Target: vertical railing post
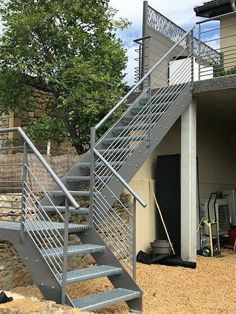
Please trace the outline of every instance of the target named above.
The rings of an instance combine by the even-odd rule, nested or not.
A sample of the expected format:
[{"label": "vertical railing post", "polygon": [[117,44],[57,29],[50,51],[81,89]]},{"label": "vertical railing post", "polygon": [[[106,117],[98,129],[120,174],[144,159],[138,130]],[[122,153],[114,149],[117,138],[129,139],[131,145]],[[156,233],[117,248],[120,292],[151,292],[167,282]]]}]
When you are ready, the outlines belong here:
[{"label": "vertical railing post", "polygon": [[191,32],[190,38],[191,42],[190,40],[191,52],[190,50],[191,56],[191,79],[192,87],[193,89],[194,79],[194,42],[193,37],[194,39],[193,29]]},{"label": "vertical railing post", "polygon": [[198,27],[198,66],[199,64],[198,69],[198,79],[200,82],[201,78],[201,24],[199,24]]},{"label": "vertical railing post", "polygon": [[151,74],[150,74],[147,79],[148,79],[148,121],[147,119],[148,127],[148,131],[147,144],[147,148],[151,147],[150,146],[151,140],[151,127],[152,111],[152,100],[151,83]]},{"label": "vertical railing post", "polygon": [[90,170],[90,203],[89,222],[91,226],[93,223],[93,219],[94,201],[94,196],[95,178],[95,156],[94,151],[96,139],[96,132],[95,127],[93,127],[91,128],[90,137],[90,144],[91,158],[90,165],[91,163]]},{"label": "vertical railing post", "polygon": [[21,213],[20,232],[20,237],[22,242],[24,243],[25,241],[25,230],[24,223],[26,214],[27,216],[26,209],[26,199],[25,187],[26,185],[28,168],[27,169],[28,163],[28,146],[26,142],[24,142],[24,146],[23,159],[22,164],[23,162],[22,169],[22,186],[21,205]]},{"label": "vertical railing post", "polygon": [[[148,61],[149,57],[147,55],[147,60],[145,57],[147,45],[149,45],[149,40],[147,43],[146,40],[143,40],[142,43],[143,43],[142,48],[142,63],[141,78],[146,74],[145,72],[146,66],[148,69]],[[143,4],[143,19],[142,32],[142,36],[143,38],[147,36],[147,32],[146,34],[147,29],[148,11],[148,1],[144,1]],[[144,84],[142,84],[143,89],[145,88]]]},{"label": "vertical railing post", "polygon": [[68,257],[68,240],[69,222],[70,217],[69,208],[69,202],[67,198],[65,201],[65,209],[64,228],[64,238],[63,257],[63,261],[62,276],[62,280],[61,299],[61,303],[65,305],[66,299],[65,300],[66,295],[66,284]]},{"label": "vertical railing post", "polygon": [[136,198],[134,198],[133,205],[133,210],[132,221],[133,237],[133,278],[136,282]]}]

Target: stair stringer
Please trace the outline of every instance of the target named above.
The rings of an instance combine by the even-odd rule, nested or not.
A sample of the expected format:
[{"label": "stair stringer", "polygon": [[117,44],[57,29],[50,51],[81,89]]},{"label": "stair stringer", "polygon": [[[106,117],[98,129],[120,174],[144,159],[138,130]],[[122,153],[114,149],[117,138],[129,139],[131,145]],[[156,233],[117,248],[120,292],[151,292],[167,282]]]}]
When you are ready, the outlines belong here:
[{"label": "stair stringer", "polygon": [[92,243],[98,245],[102,245],[106,246],[105,252],[101,253],[93,253],[92,255],[97,263],[102,265],[106,264],[115,267],[122,268],[122,273],[118,275],[107,277],[111,282],[115,288],[121,288],[128,289],[140,292],[140,297],[126,302],[130,309],[130,310],[139,312],[142,307],[142,291],[124,267],[120,262],[115,256],[101,237],[93,227],[85,233],[80,234],[80,240],[84,243]]},{"label": "stair stringer", "polygon": [[[164,137],[172,126],[181,115],[187,106],[189,105],[192,98],[192,91],[191,93],[192,84],[189,82],[173,102],[169,108],[161,118],[156,124],[150,131],[150,141],[148,149],[147,146],[147,135],[144,139],[140,145],[136,149],[132,154],[124,163],[118,172],[127,182],[129,182],[145,161],[159,144]],[[91,152],[90,150],[78,161],[74,165],[69,171],[61,180],[68,189],[73,189],[74,183],[66,181],[68,176],[75,176],[88,175],[88,171],[80,168],[80,163],[90,162],[91,156]],[[96,149],[98,150],[103,148],[102,140],[112,135],[113,129],[118,126],[122,126],[122,119],[136,106],[130,106],[125,112],[120,119],[116,122],[114,124],[96,144]],[[59,205],[63,202],[64,198],[62,197],[55,197],[52,192],[49,192],[49,195],[55,203],[53,204]],[[114,177],[111,181],[111,185],[121,185]],[[41,203],[41,205],[50,205],[48,199],[44,198]],[[116,194],[116,196],[121,193],[120,187],[119,189],[120,193]],[[116,188],[111,190],[116,192]],[[53,190],[57,189],[55,187]],[[158,134],[158,137],[155,135]]]},{"label": "stair stringer", "polygon": [[[46,260],[39,251],[31,238],[28,234],[25,234],[25,240],[23,243],[20,236],[20,223],[16,223],[19,225],[19,229],[11,229],[12,222],[6,222],[6,226],[9,225],[9,228],[0,228],[0,239],[11,242],[15,248],[21,259],[23,264],[25,265],[33,280],[33,281],[37,286],[46,300],[51,300],[59,304],[61,303],[61,285],[55,277],[50,268]],[[73,306],[73,305],[69,297],[66,294],[66,304]]]},{"label": "stair stringer", "polygon": [[[175,100],[173,103],[152,129],[150,131],[150,135],[149,140],[150,144],[147,148],[148,136],[147,134],[142,142],[124,163],[118,171],[119,175],[127,182],[130,182],[131,180],[141,167],[143,164],[160,143],[173,125],[182,114],[186,108],[190,105],[192,98],[191,88],[191,84],[188,84],[183,91]],[[109,183],[109,191],[105,188],[102,192],[103,196],[105,196],[108,203],[112,205],[114,201],[114,197],[112,199],[111,190],[118,198],[124,189],[124,186],[113,176]]]}]

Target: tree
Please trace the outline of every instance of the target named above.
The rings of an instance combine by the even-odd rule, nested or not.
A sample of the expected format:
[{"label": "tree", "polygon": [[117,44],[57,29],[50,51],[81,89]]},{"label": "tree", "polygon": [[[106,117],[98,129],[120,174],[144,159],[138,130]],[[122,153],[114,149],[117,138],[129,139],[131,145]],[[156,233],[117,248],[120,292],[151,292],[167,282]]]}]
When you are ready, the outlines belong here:
[{"label": "tree", "polygon": [[[4,29],[0,42],[0,102],[1,106],[0,113],[13,110],[22,118],[22,122],[27,128],[34,140],[52,140],[59,144],[67,138],[76,149],[78,153],[84,153],[89,142],[89,129],[101,119],[117,101],[123,93],[122,74],[127,60],[125,51],[120,40],[115,37],[116,28],[125,27],[127,23],[123,20],[114,21],[114,12],[109,5],[109,0],[3,0],[0,8]],[[37,104],[32,96],[35,89],[41,90],[48,93],[48,98],[44,106],[44,116],[40,119],[28,119],[26,112],[34,110]]]}]

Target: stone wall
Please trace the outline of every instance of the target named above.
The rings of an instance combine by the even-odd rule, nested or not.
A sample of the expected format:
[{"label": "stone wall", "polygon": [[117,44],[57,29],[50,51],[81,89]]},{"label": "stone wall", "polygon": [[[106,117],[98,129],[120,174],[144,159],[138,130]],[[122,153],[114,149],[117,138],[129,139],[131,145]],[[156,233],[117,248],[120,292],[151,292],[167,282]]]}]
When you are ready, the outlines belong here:
[{"label": "stone wall", "polygon": [[[29,273],[23,264],[14,247],[10,242],[0,240],[0,290],[12,289],[21,286],[27,286],[33,283]],[[2,208],[0,208],[0,220],[20,221],[20,211],[21,193],[10,193],[8,194],[0,195],[0,204],[2,204]],[[93,265],[95,264],[95,261],[91,255],[87,254],[88,255],[80,256],[76,255],[69,258],[68,265],[68,270],[72,270]],[[114,205],[117,215],[127,224],[131,223],[127,214],[122,208],[118,201]],[[115,237],[117,237],[117,240],[122,241],[123,236],[115,221],[113,222],[110,221],[110,227],[113,231]],[[83,224],[87,222],[87,215],[82,215],[72,214],[70,220],[74,222],[74,223]],[[75,235],[69,235],[69,245],[75,245],[80,244],[79,238]],[[122,201],[128,208],[130,205],[130,197],[124,193],[120,196]],[[88,200],[82,198],[78,200],[82,207],[88,207],[89,205]],[[58,220],[55,214],[51,214],[53,222]],[[120,251],[118,256],[122,256]],[[105,235],[101,233],[102,238]],[[11,206],[15,208],[7,208]]]}]

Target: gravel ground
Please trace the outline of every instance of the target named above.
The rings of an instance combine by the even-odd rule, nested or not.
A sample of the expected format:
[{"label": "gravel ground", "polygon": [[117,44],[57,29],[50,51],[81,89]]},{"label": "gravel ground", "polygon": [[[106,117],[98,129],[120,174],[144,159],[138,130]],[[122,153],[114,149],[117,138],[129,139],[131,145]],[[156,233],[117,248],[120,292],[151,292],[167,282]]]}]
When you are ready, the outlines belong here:
[{"label": "gravel ground", "polygon": [[[236,253],[230,250],[225,250],[223,252],[224,258],[210,258],[198,257],[197,262],[197,269],[193,270],[180,267],[170,267],[158,265],[149,265],[137,264],[137,281],[144,293],[144,307],[143,314],[232,314],[236,314]],[[106,278],[82,283],[69,287],[69,291],[72,298],[81,295],[102,291],[111,287],[110,283]],[[98,311],[99,314],[129,314],[126,304],[120,304]],[[34,296],[41,298],[39,290],[35,286],[24,288],[16,288],[14,291],[26,296]]]}]

